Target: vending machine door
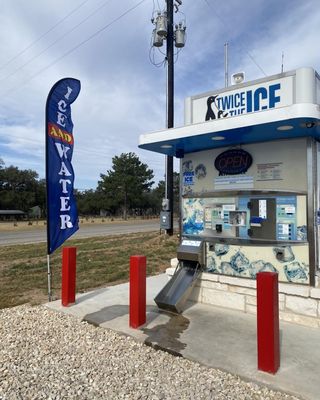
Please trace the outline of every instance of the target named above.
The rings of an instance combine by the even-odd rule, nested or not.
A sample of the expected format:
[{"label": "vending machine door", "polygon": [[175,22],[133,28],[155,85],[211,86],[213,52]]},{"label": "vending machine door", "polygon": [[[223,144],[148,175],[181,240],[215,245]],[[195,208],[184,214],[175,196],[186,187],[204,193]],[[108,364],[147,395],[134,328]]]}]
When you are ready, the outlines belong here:
[{"label": "vending machine door", "polygon": [[248,207],[250,210],[250,227],[248,231],[248,235],[252,238],[258,239],[273,240],[277,240],[276,209],[276,198],[251,198],[249,202]]}]

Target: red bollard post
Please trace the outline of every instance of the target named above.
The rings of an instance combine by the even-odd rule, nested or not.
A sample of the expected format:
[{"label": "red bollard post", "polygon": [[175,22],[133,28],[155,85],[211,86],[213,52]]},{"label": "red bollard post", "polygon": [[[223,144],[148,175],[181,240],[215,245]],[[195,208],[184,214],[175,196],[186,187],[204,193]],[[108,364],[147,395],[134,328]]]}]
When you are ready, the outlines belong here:
[{"label": "red bollard post", "polygon": [[62,250],[62,285],[61,298],[63,306],[68,306],[75,303],[75,298],[76,276],[76,247],[64,247]]},{"label": "red bollard post", "polygon": [[257,336],[258,358],[258,369],[262,371],[274,374],[276,373],[280,366],[280,354],[279,331],[279,319],[278,286],[278,274],[273,272],[261,272],[257,274]]},{"label": "red bollard post", "polygon": [[137,328],[142,325],[146,322],[146,257],[141,255],[135,255],[130,257],[130,283],[129,324],[133,328]]}]

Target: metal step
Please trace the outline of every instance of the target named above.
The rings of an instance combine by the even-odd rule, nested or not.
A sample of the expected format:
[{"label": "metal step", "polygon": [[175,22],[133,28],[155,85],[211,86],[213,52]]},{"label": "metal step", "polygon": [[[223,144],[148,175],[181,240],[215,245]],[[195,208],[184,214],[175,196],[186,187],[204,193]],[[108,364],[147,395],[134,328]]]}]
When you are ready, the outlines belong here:
[{"label": "metal step", "polygon": [[177,313],[182,313],[184,305],[190,295],[195,284],[201,272],[199,264],[196,268],[188,267],[181,267],[176,270],[175,273],[170,280],[159,293],[154,300],[158,307],[162,309]]}]

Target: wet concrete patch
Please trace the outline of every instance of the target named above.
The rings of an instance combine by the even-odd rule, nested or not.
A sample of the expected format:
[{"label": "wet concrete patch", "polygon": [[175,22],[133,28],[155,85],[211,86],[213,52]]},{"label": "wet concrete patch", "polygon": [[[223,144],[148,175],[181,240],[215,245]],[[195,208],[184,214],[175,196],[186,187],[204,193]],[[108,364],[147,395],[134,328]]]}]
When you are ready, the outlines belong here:
[{"label": "wet concrete patch", "polygon": [[159,311],[159,313],[164,314],[170,319],[164,324],[157,325],[152,328],[143,327],[141,330],[147,337],[144,342],[147,345],[152,347],[156,349],[160,349],[176,356],[181,356],[181,351],[186,348],[186,343],[184,343],[179,340],[182,333],[189,327],[190,321],[184,316],[179,314],[175,314]]}]

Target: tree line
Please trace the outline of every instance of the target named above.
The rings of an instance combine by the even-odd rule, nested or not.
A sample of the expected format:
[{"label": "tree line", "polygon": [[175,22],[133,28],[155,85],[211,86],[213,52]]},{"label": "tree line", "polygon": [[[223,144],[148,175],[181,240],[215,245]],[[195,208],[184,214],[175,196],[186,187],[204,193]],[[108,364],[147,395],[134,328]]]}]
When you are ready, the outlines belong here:
[{"label": "tree line", "polygon": [[[162,203],[165,193],[165,183],[162,179],[154,188],[154,172],[146,164],[141,162],[138,156],[133,152],[121,154],[112,158],[112,167],[105,174],[101,173],[96,189],[81,191],[75,189],[75,193],[79,216],[121,216],[125,219],[130,215],[158,215],[161,210]],[[6,167],[4,163],[0,158],[0,210],[21,210],[27,213],[33,206],[40,206],[44,216],[46,208],[46,184],[45,179],[40,179],[36,171],[30,170],[22,170],[14,166]],[[175,172],[174,181],[174,191],[176,199],[175,203],[177,209],[179,186],[179,174]]]}]

